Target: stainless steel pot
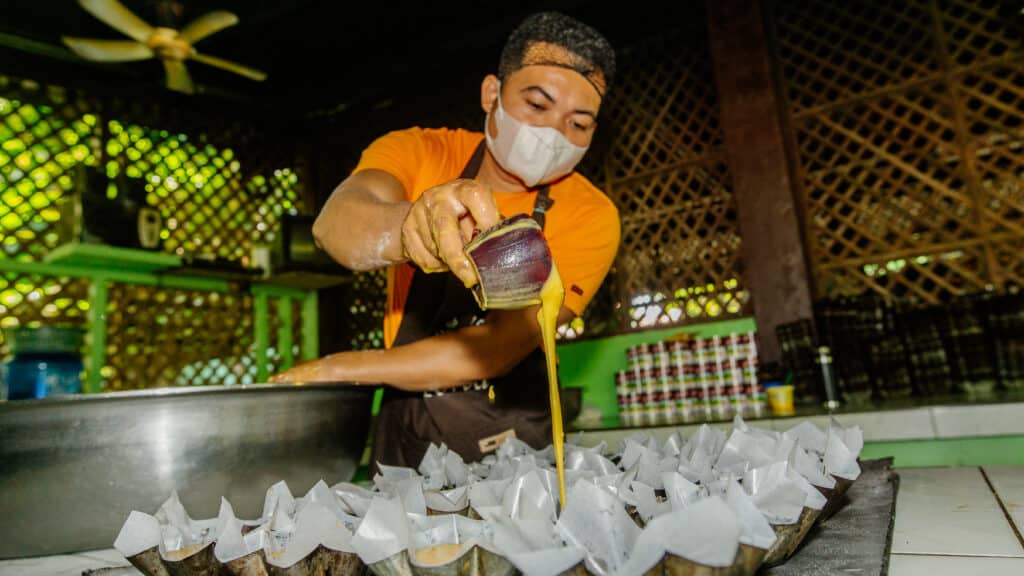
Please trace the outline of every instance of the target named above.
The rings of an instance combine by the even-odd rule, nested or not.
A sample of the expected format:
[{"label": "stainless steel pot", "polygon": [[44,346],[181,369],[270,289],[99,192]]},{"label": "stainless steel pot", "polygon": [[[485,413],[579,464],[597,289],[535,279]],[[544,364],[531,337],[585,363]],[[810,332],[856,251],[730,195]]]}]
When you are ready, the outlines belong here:
[{"label": "stainless steel pot", "polygon": [[221,496],[228,498],[240,518],[259,517],[266,491],[275,481],[284,480],[298,497],[321,478],[330,484],[351,479],[367,444],[374,388],[343,385],[253,385],[230,387],[174,388],[0,403],[0,558],[46,555],[110,547],[131,510],[153,513],[174,489],[193,518],[215,517]]}]

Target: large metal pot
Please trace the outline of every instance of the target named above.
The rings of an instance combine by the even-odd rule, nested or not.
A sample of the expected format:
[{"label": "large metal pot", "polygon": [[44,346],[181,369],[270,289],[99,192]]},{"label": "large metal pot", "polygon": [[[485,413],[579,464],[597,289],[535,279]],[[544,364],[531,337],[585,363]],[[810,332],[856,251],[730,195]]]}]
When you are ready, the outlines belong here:
[{"label": "large metal pot", "polygon": [[240,518],[255,518],[261,513],[266,489],[281,479],[299,496],[321,478],[330,484],[350,480],[367,445],[374,388],[339,385],[255,385],[228,387],[174,388],[0,403],[0,558],[45,555],[110,547],[131,509],[151,513],[176,489],[186,509],[195,518],[216,516],[221,496],[228,498]]}]

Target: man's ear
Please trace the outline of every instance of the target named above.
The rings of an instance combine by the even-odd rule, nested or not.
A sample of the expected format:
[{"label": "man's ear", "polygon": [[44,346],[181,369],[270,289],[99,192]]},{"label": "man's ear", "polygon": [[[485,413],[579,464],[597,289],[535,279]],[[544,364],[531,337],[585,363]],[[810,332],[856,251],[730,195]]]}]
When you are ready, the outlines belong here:
[{"label": "man's ear", "polygon": [[500,88],[500,82],[496,75],[490,74],[483,79],[481,86],[481,106],[484,112],[488,114],[492,112],[496,104],[498,95]]}]

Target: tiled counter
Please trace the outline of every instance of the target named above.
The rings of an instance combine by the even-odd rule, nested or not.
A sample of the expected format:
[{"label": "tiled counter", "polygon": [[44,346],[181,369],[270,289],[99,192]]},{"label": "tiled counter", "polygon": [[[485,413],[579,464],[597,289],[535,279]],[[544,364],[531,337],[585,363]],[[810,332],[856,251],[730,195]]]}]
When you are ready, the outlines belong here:
[{"label": "tiled counter", "polygon": [[1024,540],[1020,539],[1024,526],[1024,466],[993,466],[995,467],[923,468],[897,470],[900,479],[889,573],[893,576],[961,576],[968,575],[1007,576],[1024,574]]}]

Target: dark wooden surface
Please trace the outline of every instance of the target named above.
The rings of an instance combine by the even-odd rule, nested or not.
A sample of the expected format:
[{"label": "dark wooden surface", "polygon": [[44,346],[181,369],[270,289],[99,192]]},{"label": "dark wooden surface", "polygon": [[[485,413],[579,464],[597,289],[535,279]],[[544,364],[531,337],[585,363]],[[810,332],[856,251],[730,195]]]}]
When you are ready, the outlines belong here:
[{"label": "dark wooden surface", "polygon": [[893,458],[861,461],[862,474],[852,485],[846,495],[847,502],[829,518],[819,522],[809,533],[800,547],[786,563],[758,573],[769,576],[805,576],[831,574],[856,574],[864,576],[887,575],[899,478],[891,469]]}]

